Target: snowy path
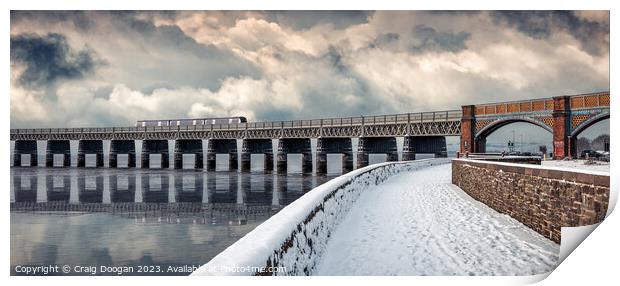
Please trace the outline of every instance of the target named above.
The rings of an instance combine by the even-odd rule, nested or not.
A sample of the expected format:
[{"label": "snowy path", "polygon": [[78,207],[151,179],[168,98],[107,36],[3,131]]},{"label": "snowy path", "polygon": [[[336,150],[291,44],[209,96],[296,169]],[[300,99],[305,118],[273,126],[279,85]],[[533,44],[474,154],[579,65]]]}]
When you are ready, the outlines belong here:
[{"label": "snowy path", "polygon": [[511,218],[501,214],[472,199],[459,188],[450,183],[451,165],[447,164],[399,174],[363,193],[332,236],[314,275],[526,275],[547,272],[555,267],[559,251],[559,246]]}]

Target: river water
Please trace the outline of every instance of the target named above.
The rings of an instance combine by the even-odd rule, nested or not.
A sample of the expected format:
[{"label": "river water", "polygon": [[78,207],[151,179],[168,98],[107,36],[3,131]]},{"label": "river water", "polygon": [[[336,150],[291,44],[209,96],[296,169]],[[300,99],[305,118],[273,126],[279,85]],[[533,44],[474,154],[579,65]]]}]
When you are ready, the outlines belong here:
[{"label": "river water", "polygon": [[[39,167],[11,167],[10,198],[11,202],[10,223],[11,275],[24,275],[25,268],[41,266],[69,266],[69,271],[49,271],[46,275],[153,275],[187,275],[196,267],[202,265],[284,207],[313,188],[341,174],[341,155],[328,154],[328,175],[301,174],[301,155],[288,155],[288,174],[264,173],[263,168],[263,155],[252,155],[251,172],[228,171],[228,155],[218,155],[215,173],[192,169],[194,157],[184,157],[184,169],[94,168],[94,156],[86,155],[86,168],[43,168],[44,156],[38,156]],[[370,164],[385,161],[385,155],[370,154]],[[127,166],[127,157],[119,154],[118,167]],[[134,270],[124,272],[111,268],[120,266]],[[157,167],[160,158],[152,157],[151,161]],[[29,162],[29,155],[23,155],[22,162]],[[72,161],[74,166],[76,159],[74,155]]]},{"label": "river water", "polygon": [[[114,271],[101,273],[101,266],[130,266],[135,269],[125,275],[187,275],[195,268],[206,262],[281,209],[311,189],[340,174],[340,157],[328,157],[328,175],[301,174],[301,156],[289,155],[289,174],[266,173],[262,171],[262,156],[252,156],[252,172],[244,173],[227,170],[227,158],[218,158],[216,171],[193,170],[193,157],[185,162],[183,170],[164,169],[11,167],[10,197],[11,201],[10,225],[11,275],[24,275],[25,266],[70,266],[70,273],[50,272],[46,275],[93,275],[88,269],[96,269],[96,275],[116,275]],[[158,266],[161,272],[138,273],[136,269],[145,266]],[[119,156],[119,166],[126,166],[126,157]],[[87,167],[94,165],[94,158],[87,156]],[[371,158],[371,163],[382,159]],[[41,155],[39,163],[45,162]]]}]

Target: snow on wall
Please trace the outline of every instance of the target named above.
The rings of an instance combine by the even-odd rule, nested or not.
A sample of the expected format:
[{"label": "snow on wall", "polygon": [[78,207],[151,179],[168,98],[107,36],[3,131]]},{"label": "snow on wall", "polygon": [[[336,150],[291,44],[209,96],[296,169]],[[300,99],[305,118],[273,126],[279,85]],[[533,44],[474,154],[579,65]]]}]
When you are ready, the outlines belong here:
[{"label": "snow on wall", "polygon": [[390,162],[371,165],[348,173],[333,179],[326,183],[308,192],[263,223],[195,271],[192,275],[310,275],[314,270],[319,258],[324,251],[331,235],[361,193],[369,186],[379,184],[395,174],[429,166],[449,163],[451,159],[428,159],[406,162]]},{"label": "snow on wall", "polygon": [[483,203],[499,212],[510,216],[557,243],[561,243],[561,227],[585,226],[597,223],[605,218],[609,204],[610,190],[610,180],[609,173],[596,171],[555,168],[525,164],[518,164],[473,160],[453,159],[452,164],[452,183],[460,188],[473,198]]}]

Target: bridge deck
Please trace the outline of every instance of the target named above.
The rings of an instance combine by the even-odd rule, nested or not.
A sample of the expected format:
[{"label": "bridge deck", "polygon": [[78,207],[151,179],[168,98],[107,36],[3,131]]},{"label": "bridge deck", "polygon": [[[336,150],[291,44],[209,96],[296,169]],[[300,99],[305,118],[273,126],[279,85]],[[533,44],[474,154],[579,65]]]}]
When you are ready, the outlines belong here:
[{"label": "bridge deck", "polygon": [[447,164],[396,175],[382,184],[364,192],[333,235],[330,241],[315,274],[322,275],[526,275],[550,271],[556,266],[559,252],[559,246],[511,218],[498,213],[468,196],[462,190],[450,184],[451,166]]},{"label": "bridge deck", "polygon": [[284,121],[199,125],[177,126],[125,127],[59,128],[10,129],[11,140],[39,140],[62,139],[69,140],[92,139],[160,139],[237,138],[288,138],[374,136],[401,136],[408,133],[412,135],[460,135],[460,122],[462,115],[462,110],[442,111],[354,117]]}]

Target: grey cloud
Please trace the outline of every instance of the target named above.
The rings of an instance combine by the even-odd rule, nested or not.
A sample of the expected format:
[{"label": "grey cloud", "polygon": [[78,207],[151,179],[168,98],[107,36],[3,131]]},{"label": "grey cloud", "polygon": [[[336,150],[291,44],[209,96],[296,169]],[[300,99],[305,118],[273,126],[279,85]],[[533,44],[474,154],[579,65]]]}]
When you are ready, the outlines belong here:
[{"label": "grey cloud", "polygon": [[347,11],[265,11],[269,19],[285,26],[291,27],[296,30],[307,29],[318,24],[325,23],[331,23],[335,28],[340,29],[348,26],[367,22],[369,16],[375,12],[371,11],[354,11],[351,10]]},{"label": "grey cloud", "polygon": [[151,18],[142,16],[147,15],[170,18],[174,18],[180,12],[172,11],[25,11],[21,12],[12,11],[11,16],[11,25],[29,30],[39,30],[43,27],[53,27],[58,34],[58,30],[68,30],[67,37],[77,41],[85,41],[95,48],[97,53],[103,57],[110,63],[105,71],[115,70],[119,72],[109,74],[107,78],[115,83],[122,83],[134,89],[147,91],[160,87],[172,87],[191,86],[201,88],[217,89],[226,77],[248,76],[254,78],[259,77],[259,70],[251,63],[228,50],[222,50],[213,45],[200,43],[187,35],[178,27],[173,25],[155,26]]},{"label": "grey cloud", "polygon": [[384,47],[396,42],[400,39],[400,35],[396,33],[383,33],[385,34],[381,34],[375,38],[375,40],[370,43],[368,47],[373,48]]},{"label": "grey cloud", "polygon": [[23,65],[25,68],[18,80],[21,85],[27,87],[40,87],[52,84],[59,80],[72,79],[79,79],[94,72],[103,62],[94,51],[86,47],[79,51],[73,50],[68,44],[65,36],[60,34],[51,33],[44,36],[40,36],[32,34],[27,34],[12,36],[10,40],[10,57],[12,63]]},{"label": "grey cloud", "polygon": [[598,54],[607,50],[609,43],[607,38],[609,34],[609,25],[603,23],[584,20],[576,16],[575,11],[494,11],[490,13],[495,23],[501,23],[513,28],[535,39],[545,39],[549,37],[554,33],[560,31],[569,33],[578,40],[586,51],[592,54]]},{"label": "grey cloud", "polygon": [[[142,90],[157,87],[186,86],[203,87],[211,89],[217,89],[224,78],[234,76],[249,76],[253,78],[258,77],[259,72],[257,68],[247,61],[238,57],[231,52],[222,50],[213,45],[199,43],[193,38],[188,36],[177,26],[156,26],[151,22],[135,18],[133,13],[115,13],[123,21],[122,27],[126,27],[129,31],[129,36],[140,40],[145,50],[155,50],[160,53],[165,53],[171,55],[167,60],[159,62],[159,68],[151,71],[145,71],[137,67],[131,66],[130,69],[137,69],[136,73],[141,72],[145,78],[145,83],[140,86],[135,86]],[[191,62],[190,58],[195,60],[189,65],[179,64],[183,62]]]},{"label": "grey cloud", "polygon": [[96,23],[92,16],[90,11],[32,11],[23,10],[19,11],[11,11],[10,15],[11,25],[18,25],[23,23],[27,24],[35,18],[42,25],[70,22],[77,29],[84,31],[86,31],[96,26]]},{"label": "grey cloud", "polygon": [[452,33],[454,32],[439,32],[431,27],[423,25],[417,25],[414,29],[414,45],[409,49],[413,52],[422,52],[430,50],[440,50],[454,52],[460,51],[466,48],[466,41],[470,38],[470,34],[466,32]]}]

